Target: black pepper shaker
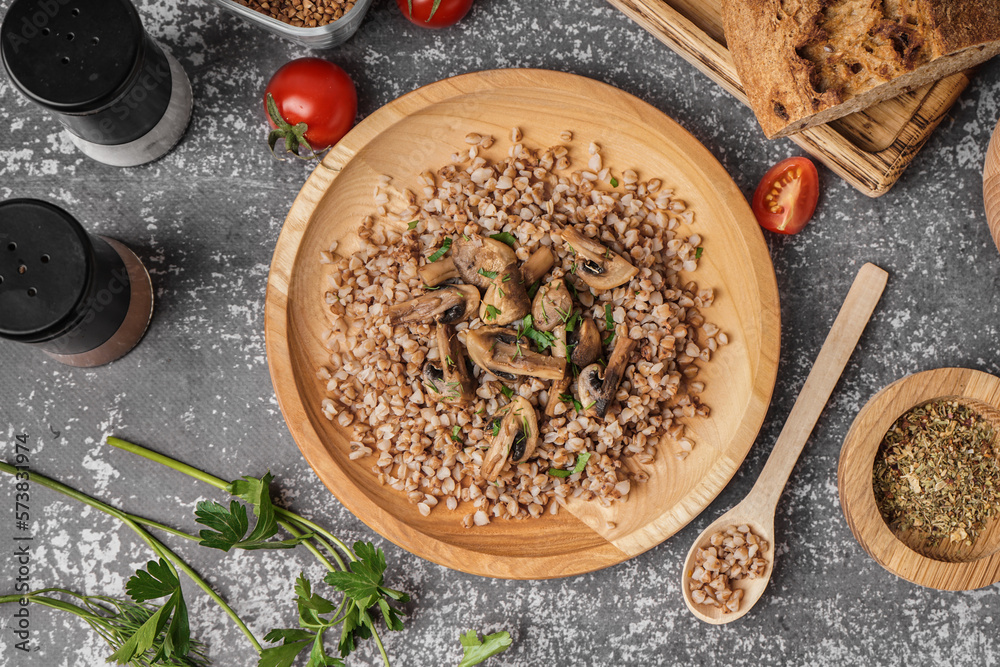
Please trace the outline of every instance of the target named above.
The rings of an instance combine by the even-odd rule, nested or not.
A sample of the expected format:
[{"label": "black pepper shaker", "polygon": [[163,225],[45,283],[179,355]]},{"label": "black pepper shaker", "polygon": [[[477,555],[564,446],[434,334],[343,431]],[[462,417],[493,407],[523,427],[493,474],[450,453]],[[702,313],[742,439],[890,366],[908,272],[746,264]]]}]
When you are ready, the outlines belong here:
[{"label": "black pepper shaker", "polygon": [[114,239],[88,234],[74,217],[57,206],[39,200],[15,199],[0,203],[0,338],[36,346],[58,361],[72,366],[87,367],[103,365],[121,357],[134,347],[144,335],[152,316],[153,292],[148,272],[132,251]]},{"label": "black pepper shaker", "polygon": [[146,34],[136,10],[129,0],[13,0],[0,28],[0,54],[12,84],[32,101],[49,110],[65,126],[74,144],[89,157],[112,166],[126,167],[147,163],[167,153],[184,136],[192,111],[192,92],[187,75],[177,61]]}]

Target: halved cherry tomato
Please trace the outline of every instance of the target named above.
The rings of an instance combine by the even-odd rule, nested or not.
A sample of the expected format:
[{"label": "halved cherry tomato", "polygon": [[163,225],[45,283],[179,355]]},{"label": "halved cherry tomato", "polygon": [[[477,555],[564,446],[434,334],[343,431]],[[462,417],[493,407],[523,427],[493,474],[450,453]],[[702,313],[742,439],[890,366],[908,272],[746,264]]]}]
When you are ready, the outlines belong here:
[{"label": "halved cherry tomato", "polygon": [[462,19],[472,7],[473,0],[395,0],[398,6],[404,15],[412,22],[423,27],[440,28],[452,26]]},{"label": "halved cherry tomato", "polygon": [[809,159],[802,157],[794,157],[782,161],[770,169],[765,175],[757,188],[752,201],[752,209],[757,220],[762,227],[774,232],[784,234],[794,234],[801,231],[814,214],[819,197],[818,174],[815,166]]}]

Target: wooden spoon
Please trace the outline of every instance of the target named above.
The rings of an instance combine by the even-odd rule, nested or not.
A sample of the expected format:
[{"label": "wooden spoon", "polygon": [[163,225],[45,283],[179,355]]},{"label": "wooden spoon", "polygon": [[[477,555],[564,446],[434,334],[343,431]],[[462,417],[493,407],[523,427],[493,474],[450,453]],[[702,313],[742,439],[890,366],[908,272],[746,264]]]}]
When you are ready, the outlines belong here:
[{"label": "wooden spoon", "polygon": [[1000,124],[998,124],[989,145],[984,171],[984,198],[988,223],[994,240],[1000,250]]},{"label": "wooden spoon", "polygon": [[[695,541],[688,553],[683,566],[681,588],[687,606],[696,617],[710,624],[724,624],[742,617],[761,597],[773,570],[774,558],[774,519],[777,503],[789,476],[879,300],[887,282],[888,273],[869,262],[861,268],[827,337],[764,467],[754,486],[745,499],[706,528]],[[767,549],[761,550],[768,566],[761,577],[736,581],[732,586],[743,590],[743,597],[738,611],[725,613],[718,607],[696,604],[691,597],[689,578],[695,567],[697,550],[710,546],[710,537],[731,525],[746,526],[767,543]]]}]

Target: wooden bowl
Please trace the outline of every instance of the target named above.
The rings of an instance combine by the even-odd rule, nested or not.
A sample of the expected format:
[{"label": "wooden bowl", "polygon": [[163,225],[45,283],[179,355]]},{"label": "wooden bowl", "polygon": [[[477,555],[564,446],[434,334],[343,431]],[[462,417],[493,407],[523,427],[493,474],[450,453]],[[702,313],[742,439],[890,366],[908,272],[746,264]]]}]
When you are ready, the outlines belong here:
[{"label": "wooden bowl", "polygon": [[876,504],[872,481],[873,466],[880,443],[891,426],[902,414],[919,405],[941,398],[956,399],[977,409],[996,425],[1000,423],[1000,378],[975,370],[947,368],[923,372],[898,380],[877,393],[859,413],[845,439],[839,460],[838,487],[841,504],[848,524],[859,543],[881,566],[898,576],[920,585],[943,590],[970,590],[990,585],[1000,580],[1000,520],[992,519],[972,546],[959,546],[946,543],[936,547],[928,545],[925,534],[916,531],[896,532],[885,522]]},{"label": "wooden bowl", "polygon": [[[570,74],[533,70],[506,70],[468,74],[432,84],[395,100],[360,123],[325,159],[308,180],[292,206],[278,241],[269,277],[266,304],[266,331],[268,360],[277,398],[295,441],[319,477],[346,507],[379,534],[417,555],[450,568],[484,576],[531,579],[574,575],[613,565],[648,550],[683,527],[718,495],[743,461],[764,419],[775,381],[779,351],[780,317],[775,277],[762,234],[742,194],[712,155],[682,128],[648,104],[605,84]],[[485,528],[462,529],[461,517],[473,510],[467,505],[450,512],[441,504],[426,518],[400,493],[379,484],[371,469],[375,460],[348,460],[350,433],[324,418],[321,408],[326,384],[317,378],[316,369],[329,361],[323,344],[329,329],[323,301],[329,268],[319,263],[319,253],[337,239],[339,253],[351,253],[359,246],[355,231],[363,217],[375,213],[372,192],[381,174],[390,175],[396,188],[416,187],[418,173],[445,165],[470,131],[498,138],[491,156],[506,155],[512,125],[522,129],[526,145],[543,147],[560,144],[559,133],[570,129],[575,135],[570,157],[585,164],[590,140],[600,143],[606,166],[635,169],[642,178],[661,177],[695,212],[695,228],[703,237],[704,256],[694,279],[716,289],[717,298],[705,315],[727,332],[731,342],[713,357],[700,376],[708,385],[702,400],[712,408],[711,417],[689,420],[696,449],[684,462],[675,458],[667,445],[648,470],[651,479],[633,490],[627,502],[608,509],[582,501],[571,501],[558,515],[532,520],[496,520]]]},{"label": "wooden bowl", "polygon": [[987,156],[984,168],[984,199],[988,222],[994,241],[1000,250],[1000,123],[995,130],[988,148]]}]

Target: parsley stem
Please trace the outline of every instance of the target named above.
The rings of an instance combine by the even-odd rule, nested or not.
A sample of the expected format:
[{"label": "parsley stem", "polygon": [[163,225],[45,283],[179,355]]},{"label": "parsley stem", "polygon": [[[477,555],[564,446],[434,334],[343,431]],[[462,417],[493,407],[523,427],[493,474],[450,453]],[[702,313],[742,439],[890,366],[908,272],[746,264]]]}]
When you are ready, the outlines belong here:
[{"label": "parsley stem", "polygon": [[166,466],[222,490],[228,490],[229,483],[217,477],[162,454],[158,453],[136,444],[128,442],[116,437],[107,437],[107,443],[112,446],[143,457]]},{"label": "parsley stem", "polygon": [[[134,532],[158,555],[171,562],[171,570],[174,564],[179,567],[223,609],[250,640],[258,653],[263,651],[261,645],[233,609],[182,559],[149,533],[140,525],[136,517],[52,479],[33,472],[29,475],[31,481],[99,510],[119,520]],[[13,475],[19,472],[15,467],[0,461],[0,471]]]},{"label": "parsley stem", "polygon": [[[326,557],[308,540],[305,540],[300,543],[308,549],[325,567],[331,571],[336,571],[334,567]],[[287,531],[293,537],[298,538],[303,534],[297,530],[292,524],[286,521],[278,521],[277,524]]]},{"label": "parsley stem", "polygon": [[[229,483],[215,476],[162,454],[158,453],[136,444],[114,437],[107,437],[107,443],[112,446],[143,457],[147,459],[161,464],[222,490],[229,492]],[[338,547],[352,561],[357,560],[353,552],[347,545],[324,528],[286,509],[275,506],[276,513],[324,537]],[[340,561],[334,550],[330,549],[335,558]]]},{"label": "parsley stem", "polygon": [[183,531],[175,529],[171,527],[161,523],[133,515],[127,514],[130,518],[137,523],[148,527],[157,529],[191,541],[201,542],[201,538]]},{"label": "parsley stem", "polygon": [[373,623],[370,628],[373,637],[377,645],[385,666],[390,667],[390,662],[379,633]]}]

